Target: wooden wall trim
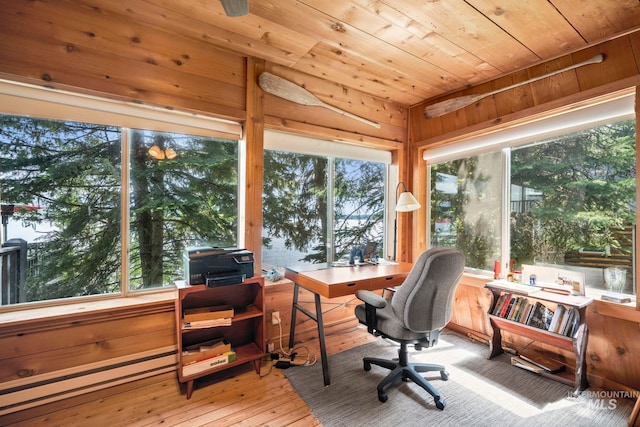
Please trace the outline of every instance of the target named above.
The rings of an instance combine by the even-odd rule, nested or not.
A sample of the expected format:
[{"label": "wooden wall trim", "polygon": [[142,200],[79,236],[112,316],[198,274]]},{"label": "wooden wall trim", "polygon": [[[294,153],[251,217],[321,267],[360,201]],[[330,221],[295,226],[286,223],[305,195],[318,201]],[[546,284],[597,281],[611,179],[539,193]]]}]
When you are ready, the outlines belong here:
[{"label": "wooden wall trim", "polygon": [[264,158],[264,94],[257,84],[258,75],[264,70],[264,61],[249,57],[247,61],[246,101],[247,111],[244,140],[246,151],[246,169],[244,211],[244,246],[252,251],[254,255],[254,273],[257,277],[262,275],[262,262],[261,258],[262,248],[262,228],[263,222],[262,201]]},{"label": "wooden wall trim", "polygon": [[345,143],[369,148],[373,148],[385,150],[397,150],[403,147],[404,143],[401,141],[394,141],[386,139],[344,131],[333,129],[293,120],[288,120],[273,116],[265,116],[265,128],[271,130],[324,139],[333,140]]}]

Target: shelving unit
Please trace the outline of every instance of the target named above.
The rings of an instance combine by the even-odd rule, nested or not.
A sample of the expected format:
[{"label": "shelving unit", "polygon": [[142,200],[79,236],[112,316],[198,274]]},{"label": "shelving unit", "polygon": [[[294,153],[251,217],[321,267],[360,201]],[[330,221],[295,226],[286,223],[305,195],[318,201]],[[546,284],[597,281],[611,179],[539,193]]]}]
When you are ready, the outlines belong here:
[{"label": "shelving unit", "polygon": [[[512,289],[503,284],[495,285],[489,283],[484,286],[492,292],[492,300],[488,314],[488,318],[493,334],[490,343],[489,359],[494,357],[504,352],[502,345],[502,331],[505,331],[575,353],[575,366],[572,373],[567,371],[556,373],[541,372],[540,375],[574,387],[574,394],[577,395],[588,386],[586,374],[586,362],[585,355],[588,336],[588,331],[586,323],[586,307],[594,301],[590,297],[566,295],[541,290],[534,293],[528,293],[520,286],[514,285]],[[537,300],[554,304],[553,310],[559,303],[568,308],[575,307],[580,315],[579,325],[573,336],[569,337],[500,317],[492,313],[500,295],[507,292],[516,295],[521,295],[533,300]]]},{"label": "shelving unit", "polygon": [[[263,277],[249,278],[243,283],[213,287],[208,287],[204,285],[189,285],[181,281],[176,283],[178,294],[175,304],[177,338],[178,350],[178,378],[180,382],[187,384],[187,400],[191,397],[196,379],[245,363],[253,363],[256,374],[260,373],[261,360],[265,355],[264,281]],[[183,375],[183,368],[182,353],[184,348],[219,338],[223,338],[230,343],[236,357],[235,361],[210,368],[192,375]],[[185,327],[182,317],[185,309],[218,306],[229,305],[234,308],[234,315],[230,326],[219,326],[200,328],[191,328]]]}]

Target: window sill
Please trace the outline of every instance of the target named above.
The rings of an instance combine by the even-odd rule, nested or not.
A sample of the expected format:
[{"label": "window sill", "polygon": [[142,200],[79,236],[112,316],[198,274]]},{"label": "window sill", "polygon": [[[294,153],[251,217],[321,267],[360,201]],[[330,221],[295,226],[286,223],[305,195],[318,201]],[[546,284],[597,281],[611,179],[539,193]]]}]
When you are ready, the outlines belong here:
[{"label": "window sill", "polygon": [[101,299],[44,307],[19,309],[0,313],[0,328],[44,321],[48,322],[71,321],[76,318],[85,317],[89,314],[93,317],[109,316],[113,317],[123,312],[140,311],[165,311],[168,307],[173,308],[177,292],[173,289],[161,292],[143,293],[133,296]]}]

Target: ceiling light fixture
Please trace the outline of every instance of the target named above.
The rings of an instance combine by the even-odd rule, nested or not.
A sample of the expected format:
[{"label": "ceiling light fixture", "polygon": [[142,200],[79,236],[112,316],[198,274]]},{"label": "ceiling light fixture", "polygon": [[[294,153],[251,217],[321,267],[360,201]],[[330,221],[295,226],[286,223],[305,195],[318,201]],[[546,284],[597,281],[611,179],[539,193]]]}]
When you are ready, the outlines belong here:
[{"label": "ceiling light fixture", "polygon": [[157,160],[171,159],[176,158],[177,154],[175,150],[171,148],[163,149],[156,145],[149,148],[148,153],[151,157]]},{"label": "ceiling light fixture", "polygon": [[220,0],[227,16],[232,17],[245,16],[249,11],[248,0]]}]

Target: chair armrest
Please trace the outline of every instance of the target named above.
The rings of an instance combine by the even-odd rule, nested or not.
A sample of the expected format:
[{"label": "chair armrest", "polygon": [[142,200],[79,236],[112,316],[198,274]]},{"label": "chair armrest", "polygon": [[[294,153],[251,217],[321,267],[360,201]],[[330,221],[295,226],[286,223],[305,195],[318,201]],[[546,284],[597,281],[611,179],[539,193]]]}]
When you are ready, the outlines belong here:
[{"label": "chair armrest", "polygon": [[365,308],[366,324],[368,332],[376,336],[375,328],[376,330],[377,324],[376,309],[380,309],[385,307],[388,301],[376,294],[370,291],[366,290],[360,290],[356,292],[356,297],[365,303]]},{"label": "chair armrest", "polygon": [[386,300],[377,294],[373,292],[366,290],[358,290],[354,296],[367,304],[376,308],[383,308],[387,305],[387,300]]}]

